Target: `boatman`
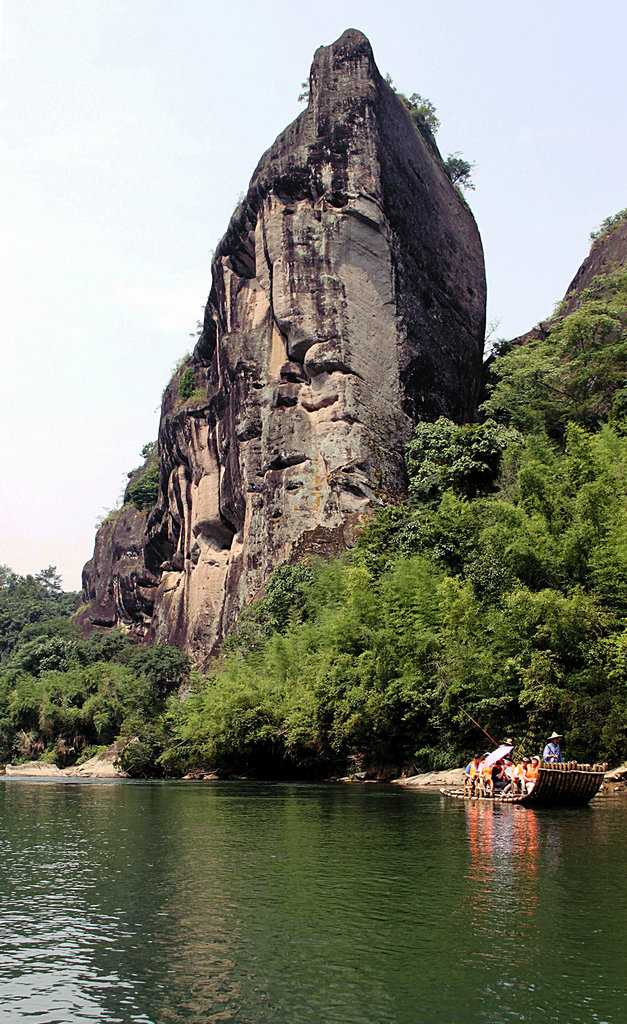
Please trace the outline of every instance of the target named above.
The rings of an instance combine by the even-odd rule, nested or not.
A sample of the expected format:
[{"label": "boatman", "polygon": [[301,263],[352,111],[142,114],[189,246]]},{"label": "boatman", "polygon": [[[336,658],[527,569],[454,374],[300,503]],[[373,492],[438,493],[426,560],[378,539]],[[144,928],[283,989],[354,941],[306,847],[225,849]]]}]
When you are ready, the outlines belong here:
[{"label": "boatman", "polygon": [[543,752],[543,760],[549,763],[563,763],[563,760],[559,743],[559,739],[562,738],[562,734],[559,734],[554,731],[549,738]]}]

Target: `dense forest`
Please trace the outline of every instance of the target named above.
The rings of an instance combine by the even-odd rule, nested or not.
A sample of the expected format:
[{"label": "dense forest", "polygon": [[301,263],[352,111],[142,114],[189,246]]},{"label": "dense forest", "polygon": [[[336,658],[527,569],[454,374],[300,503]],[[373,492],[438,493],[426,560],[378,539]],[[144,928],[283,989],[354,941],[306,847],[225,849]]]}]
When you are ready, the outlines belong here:
[{"label": "dense forest", "polygon": [[498,739],[512,735],[518,752],[535,753],[552,728],[564,733],[568,757],[615,762],[627,759],[627,266],[596,278],[567,317],[557,311],[549,329],[518,344],[500,343],[489,358],[485,397],[476,423],[461,426],[444,419],[419,425],[406,453],[410,497],[402,506],[382,508],[344,558],[278,567],[262,597],[247,608],[209,672],[197,673],[186,655],[165,646],[137,647],[119,633],[97,633],[82,639],[71,620],[75,595],[63,595],[54,568],[24,579],[4,567],[0,572],[0,760],[44,759],[62,766],[83,759],[121,736],[128,739],[121,763],[133,775],[180,775],[190,771],[211,770],[272,776],[322,776],[368,771],[378,775],[458,765],[482,740],[469,715]]}]

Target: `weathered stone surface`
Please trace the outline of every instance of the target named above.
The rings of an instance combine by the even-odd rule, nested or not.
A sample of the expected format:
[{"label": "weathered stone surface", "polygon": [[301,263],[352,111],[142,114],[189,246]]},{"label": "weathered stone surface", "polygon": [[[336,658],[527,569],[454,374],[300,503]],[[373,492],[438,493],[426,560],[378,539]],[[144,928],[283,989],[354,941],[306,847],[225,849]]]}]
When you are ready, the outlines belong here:
[{"label": "weathered stone surface", "polygon": [[128,740],[118,740],[101,753],[94,756],[81,764],[66,768],[60,769],[55,765],[40,761],[32,761],[17,765],[5,764],[4,769],[5,774],[9,776],[24,776],[46,778],[80,777],[110,779],[127,777],[126,773],[117,766],[117,759]]},{"label": "weathered stone surface", "polygon": [[334,44],[317,50],[311,70],[309,107],[281,135],[262,158],[214,256],[212,285],[200,338],[191,361],[198,391],[184,403],[179,398],[180,370],[165,392],[159,436],[160,498],[148,521],[145,560],[150,572],[160,579],[149,636],[188,649],[201,662],[215,649],[245,604],[260,592],[276,564],[295,561],[308,552],[337,553],[349,546],[365,516],[384,501],[396,501],[406,494],[403,452],[416,420],[447,415],[461,422],[473,417],[481,366],[485,311],[485,281],[482,248],[475,222],[464,200],[447,178],[433,138],[416,130],[406,109],[378,73],[367,38],[351,29]]},{"label": "weathered stone surface", "polygon": [[118,740],[100,753],[95,755],[82,763],[62,770],[64,776],[84,778],[100,778],[105,779],[124,778],[128,775],[118,766],[117,761],[122,751],[129,741],[125,740]]},{"label": "weathered stone surface", "polygon": [[605,777],[606,781],[623,781],[627,780],[627,763],[625,763],[605,773]]},{"label": "weathered stone surface", "polygon": [[[95,628],[119,627],[137,640],[147,637],[151,621],[155,594],[159,579],[146,568],[143,555],[144,537],[147,513],[139,511],[127,501],[128,489],[122,509],[111,513],[97,532],[93,557],[84,567],[82,577],[82,602],[75,616],[76,625],[87,635]],[[144,471],[143,467],[130,477],[129,486]]]},{"label": "weathered stone surface", "polygon": [[4,767],[4,771],[7,776],[25,776],[45,778],[54,777],[62,777],[63,773],[56,765],[50,764],[40,761],[32,761],[14,766],[8,763]]},{"label": "weathered stone surface", "polygon": [[455,787],[462,786],[464,782],[465,766],[441,771],[433,771],[405,778],[393,780],[393,784],[403,786],[410,788],[428,788]]},{"label": "weathered stone surface", "polygon": [[579,304],[582,291],[588,288],[593,278],[599,275],[611,272],[614,267],[624,264],[627,260],[627,220],[592,245],[589,255],[583,262],[569,286],[564,299],[565,305],[562,315],[567,315],[574,311]]},{"label": "weathered stone surface", "polygon": [[595,277],[609,273],[618,266],[624,265],[627,261],[627,221],[593,244],[587,257],[580,266],[568,287],[560,305],[561,309],[559,315],[541,321],[526,333],[512,340],[510,344],[523,344],[528,341],[546,339],[552,327],[577,309],[582,302],[582,295]]}]

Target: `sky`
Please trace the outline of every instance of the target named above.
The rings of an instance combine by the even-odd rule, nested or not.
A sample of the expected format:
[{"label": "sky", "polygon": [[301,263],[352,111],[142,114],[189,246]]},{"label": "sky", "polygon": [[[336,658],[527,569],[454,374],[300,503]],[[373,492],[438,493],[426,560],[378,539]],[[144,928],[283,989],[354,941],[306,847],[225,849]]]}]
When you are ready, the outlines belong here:
[{"label": "sky", "polygon": [[370,39],[379,68],[407,95],[417,91],[434,103],[442,123],[437,139],[442,155],[458,151],[474,164],[475,191],[466,193],[483,239],[488,285],[488,321],[498,321],[495,337],[513,338],[549,315],[588,252],[590,230],[627,205],[627,135],[625,128],[627,6],[623,0],[526,0],[429,0],[320,0],[314,5],[265,0],[5,0],[0,12],[0,561],[22,575],[56,564],[66,589],[79,589],[82,565],[92,556],[96,521],[118,503],[128,471],[140,464],[142,446],[157,437],[160,396],[177,362],[190,351],[210,286],[211,255],[262,153],[302,109],[297,98],[317,47],[333,42],[348,26],[362,30]]}]

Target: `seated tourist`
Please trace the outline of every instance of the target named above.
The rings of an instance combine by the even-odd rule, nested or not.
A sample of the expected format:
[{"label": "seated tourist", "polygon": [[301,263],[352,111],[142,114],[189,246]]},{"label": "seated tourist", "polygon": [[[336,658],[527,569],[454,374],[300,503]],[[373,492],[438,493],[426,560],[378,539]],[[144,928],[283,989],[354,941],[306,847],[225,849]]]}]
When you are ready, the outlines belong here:
[{"label": "seated tourist", "polygon": [[523,794],[525,790],[526,775],[530,765],[530,759],[526,756],[522,756],[520,763],[515,766],[512,773],[512,789],[519,794]]},{"label": "seated tourist", "polygon": [[476,788],[476,784],[481,774],[483,763],[480,753],[476,753],[465,769],[464,776],[464,785],[465,791],[469,791],[470,793],[474,794]]},{"label": "seated tourist", "polygon": [[526,767],[529,763],[529,758],[523,757],[520,763],[511,765],[511,770],[508,774],[509,780],[508,784],[502,789],[501,795],[505,796],[510,795],[519,795],[524,792],[524,775]]},{"label": "seated tourist", "polygon": [[530,793],[537,781],[539,772],[539,757],[533,756],[525,774],[524,788],[526,793]]},{"label": "seated tourist", "polygon": [[505,755],[500,762],[497,762],[496,769],[493,773],[493,783],[495,793],[502,794],[505,789],[511,784],[512,778],[512,765],[510,755]]},{"label": "seated tourist", "polygon": [[482,763],[482,778],[484,791],[486,795],[493,795],[493,765],[488,765],[485,759]]}]

